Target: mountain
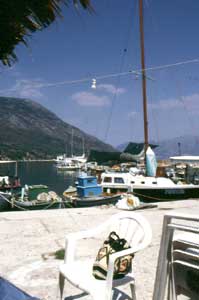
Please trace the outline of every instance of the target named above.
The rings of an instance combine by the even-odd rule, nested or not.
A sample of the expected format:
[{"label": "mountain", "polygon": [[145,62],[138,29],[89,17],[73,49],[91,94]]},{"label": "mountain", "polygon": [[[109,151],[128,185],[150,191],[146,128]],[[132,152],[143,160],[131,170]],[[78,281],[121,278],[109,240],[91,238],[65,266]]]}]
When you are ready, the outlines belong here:
[{"label": "mountain", "polygon": [[41,158],[52,158],[61,153],[66,152],[67,148],[70,156],[72,137],[72,131],[73,133],[73,154],[82,154],[83,148],[83,140],[86,152],[87,152],[91,149],[106,151],[114,151],[113,147],[92,136],[85,133],[79,129],[63,121],[50,111],[41,105],[33,101],[27,99],[23,99],[6,97],[0,97],[0,151],[1,159],[10,158],[10,159]]},{"label": "mountain", "polygon": [[[153,143],[158,145],[158,146],[154,151],[157,157],[157,159],[167,159],[172,156],[185,155],[199,155],[199,137],[193,136],[180,136],[182,137],[171,138],[173,139],[164,140],[160,142],[153,142]],[[119,151],[123,151],[128,144],[128,142],[121,144],[116,147]]]},{"label": "mountain", "polygon": [[187,155],[199,155],[199,138],[195,136],[181,136],[179,137],[174,138],[167,140],[165,140],[159,143],[159,147],[156,148],[155,152],[157,156],[157,158],[162,159],[166,159],[172,156]]},{"label": "mountain", "polygon": [[119,144],[116,148],[118,151],[123,152],[127,146],[128,146],[129,142],[124,142],[126,143]]}]

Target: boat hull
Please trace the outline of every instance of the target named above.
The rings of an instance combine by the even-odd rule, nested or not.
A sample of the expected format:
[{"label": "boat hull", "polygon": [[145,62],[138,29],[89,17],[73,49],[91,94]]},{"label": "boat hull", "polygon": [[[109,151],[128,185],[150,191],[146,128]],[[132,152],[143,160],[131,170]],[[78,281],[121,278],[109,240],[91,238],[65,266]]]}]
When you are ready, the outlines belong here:
[{"label": "boat hull", "polygon": [[119,195],[114,195],[112,196],[103,196],[93,197],[77,198],[73,200],[74,206],[77,207],[85,207],[98,206],[103,205],[114,204],[122,197]]},{"label": "boat hull", "polygon": [[21,185],[15,185],[17,186],[13,185],[15,186],[11,185],[6,185],[4,186],[0,186],[0,192],[13,192],[14,191],[15,192],[20,190],[21,189]]},{"label": "boat hull", "polygon": [[13,206],[12,210],[19,210],[23,211],[30,210],[41,210],[52,209],[56,209],[63,208],[62,202],[54,202],[50,203],[48,202],[36,203],[35,205],[34,201],[19,201],[15,200],[13,204]]},{"label": "boat hull", "polygon": [[12,196],[8,195],[1,195],[0,193],[0,212],[3,211],[11,210],[10,209],[10,197]]},{"label": "boat hull", "polygon": [[158,202],[163,201],[178,200],[195,199],[199,198],[199,187],[193,187],[195,186],[190,187],[186,186],[176,186],[178,187],[171,188],[167,187],[161,188],[133,188],[133,194],[137,196],[141,201],[146,202]]}]

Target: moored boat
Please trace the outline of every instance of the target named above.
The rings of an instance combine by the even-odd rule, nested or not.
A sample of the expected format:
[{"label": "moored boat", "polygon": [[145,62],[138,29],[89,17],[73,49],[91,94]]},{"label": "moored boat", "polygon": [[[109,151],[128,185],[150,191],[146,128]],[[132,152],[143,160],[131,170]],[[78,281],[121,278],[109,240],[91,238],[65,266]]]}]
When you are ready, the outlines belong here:
[{"label": "moored boat", "polygon": [[95,206],[104,205],[115,204],[121,197],[120,195],[116,195],[106,196],[100,195],[102,196],[95,196],[80,198],[77,197],[73,199],[74,206],[77,207],[86,207]]},{"label": "moored boat", "polygon": [[146,202],[154,202],[165,201],[178,200],[195,199],[199,199],[199,185],[185,184],[176,184],[173,186],[158,186],[158,183],[157,186],[151,185],[146,186],[134,185],[133,188],[133,194],[139,197],[141,201]]},{"label": "moored boat", "polygon": [[10,201],[12,196],[11,193],[8,193],[0,192],[0,212],[2,211],[6,211],[10,209],[10,203],[11,203]]},{"label": "moored boat", "polygon": [[4,192],[20,189],[21,187],[20,179],[16,176],[0,176],[0,191]]},{"label": "moored boat", "polygon": [[43,185],[34,185],[30,186],[26,185],[22,189],[20,195],[13,195],[12,199],[11,200],[11,205],[13,210],[32,210],[51,209],[62,208],[63,206],[63,202],[61,198],[55,192],[51,191],[49,191],[47,186]]},{"label": "moored boat", "polygon": [[196,199],[199,198],[199,185],[187,184],[175,184],[170,178],[160,177],[154,177],[135,175],[130,174],[132,173],[112,172],[108,172],[101,175],[102,180],[101,184],[104,192],[108,193],[115,194],[123,192],[127,193],[128,192],[138,196],[141,201],[148,202],[164,201],[175,200],[183,200],[192,198]]},{"label": "moored boat", "polygon": [[59,170],[68,171],[75,171],[81,169],[82,165],[81,163],[74,161],[70,161],[72,162],[64,162],[57,165],[57,169]]},{"label": "moored boat", "polygon": [[97,179],[95,176],[91,176],[86,174],[83,174],[78,177],[77,178],[77,196],[73,196],[65,198],[69,201],[76,207],[86,207],[102,205],[113,204],[117,202],[120,198],[120,195],[116,195],[116,194],[112,195],[104,193],[102,193],[102,189],[101,185],[97,183]]}]

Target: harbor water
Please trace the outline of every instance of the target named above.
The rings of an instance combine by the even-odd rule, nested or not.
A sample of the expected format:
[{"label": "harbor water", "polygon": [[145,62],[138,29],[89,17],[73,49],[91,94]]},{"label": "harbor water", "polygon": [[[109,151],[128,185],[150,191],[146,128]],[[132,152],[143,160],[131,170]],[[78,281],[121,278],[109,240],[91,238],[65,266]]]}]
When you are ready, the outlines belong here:
[{"label": "harbor water", "polygon": [[0,176],[14,176],[17,174],[20,179],[22,186],[26,184],[30,185],[43,184],[49,186],[49,189],[56,192],[58,195],[62,195],[63,191],[67,189],[69,185],[74,185],[78,172],[68,171],[58,171],[54,162],[49,162],[41,161],[33,162],[29,161],[27,162],[18,162],[17,164],[14,162],[8,163],[4,163],[0,164]]}]

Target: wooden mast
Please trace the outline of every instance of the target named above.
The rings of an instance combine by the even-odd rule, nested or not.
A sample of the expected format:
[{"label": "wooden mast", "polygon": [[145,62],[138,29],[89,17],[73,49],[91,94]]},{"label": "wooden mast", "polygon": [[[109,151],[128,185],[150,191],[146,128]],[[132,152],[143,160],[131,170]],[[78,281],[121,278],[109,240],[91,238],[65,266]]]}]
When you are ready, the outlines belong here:
[{"label": "wooden mast", "polygon": [[145,64],[144,42],[144,29],[143,10],[143,0],[139,0],[139,12],[140,30],[140,41],[141,55],[141,59],[142,77],[142,88],[143,102],[143,106],[144,124],[144,146],[145,154],[148,147],[148,124],[147,105],[146,84]]}]

